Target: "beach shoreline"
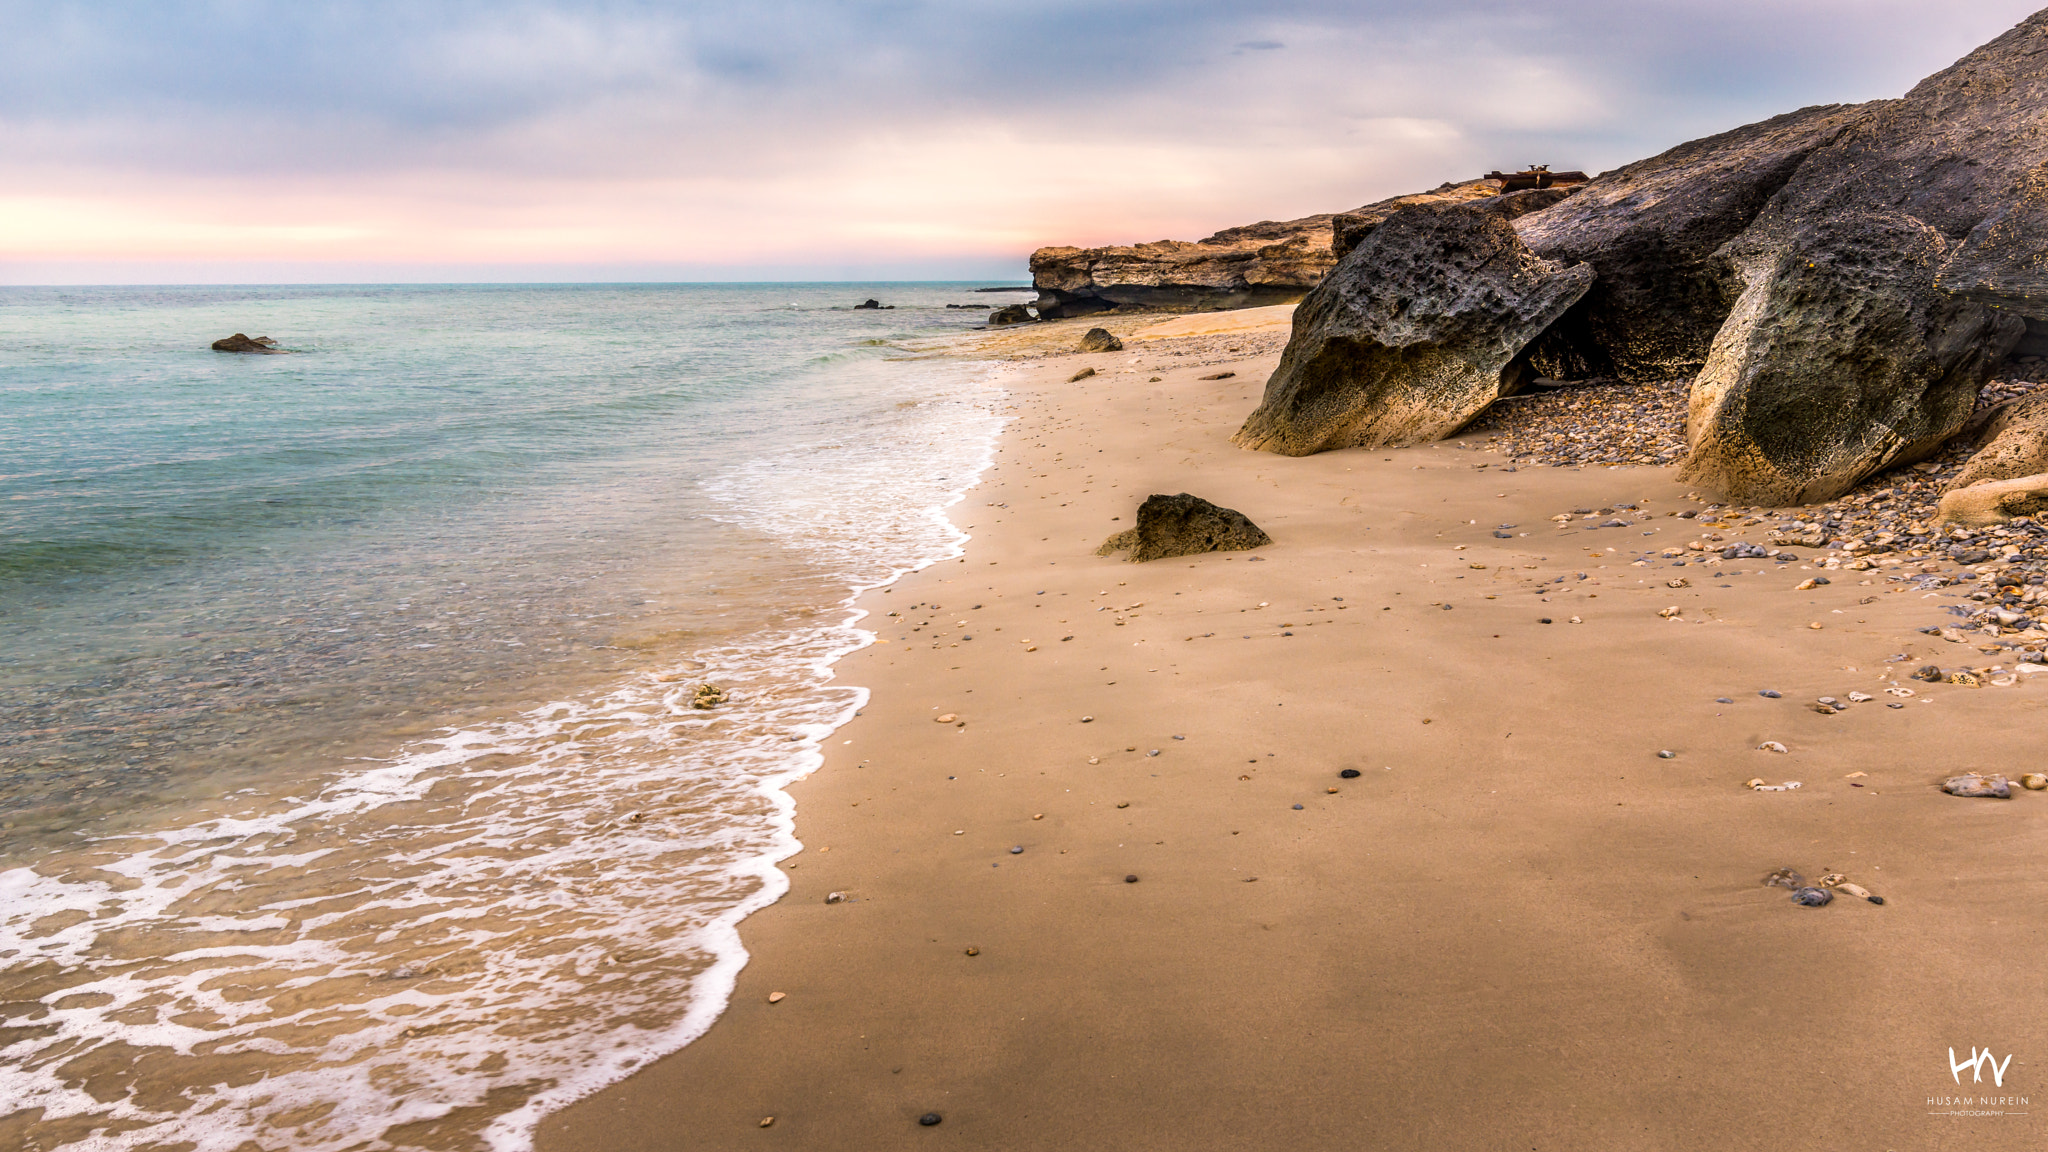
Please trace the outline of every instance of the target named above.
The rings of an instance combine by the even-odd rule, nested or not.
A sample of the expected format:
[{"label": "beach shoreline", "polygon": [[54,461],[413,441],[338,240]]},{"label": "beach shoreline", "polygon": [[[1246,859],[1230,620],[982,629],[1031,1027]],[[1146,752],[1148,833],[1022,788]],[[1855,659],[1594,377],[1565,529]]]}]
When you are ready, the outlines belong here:
[{"label": "beach shoreline", "polygon": [[[739,926],[750,956],[726,1013],[692,1045],[542,1121],[540,1149],[888,1148],[917,1137],[969,1148],[1392,1146],[1538,1148],[2033,1147],[2040,1133],[2028,1116],[1932,1116],[1949,1046],[2037,1052],[2048,1037],[2031,974],[2037,926],[2004,910],[2038,886],[2025,867],[2048,818],[2036,793],[2005,802],[1947,797],[1935,785],[1953,769],[2030,770],[2044,684],[1976,689],[1908,680],[1914,665],[1956,659],[1956,647],[1918,633],[1951,594],[1909,589],[1873,569],[1802,590],[1811,563],[1632,560],[1699,535],[1675,513],[1702,507],[1667,467],[1507,469],[1476,433],[1424,448],[1282,458],[1229,445],[1278,354],[1224,333],[1213,350],[1131,340],[1124,352],[1054,356],[1015,367],[995,462],[951,513],[967,551],[857,598],[877,641],[837,663],[837,682],[869,690],[866,707],[826,742],[822,767],[790,788],[802,852],[782,862],[790,893]],[[1093,554],[1150,493],[1184,490],[1244,513],[1275,537],[1264,549],[1134,564]],[[1761,878],[1787,865],[1813,877],[1836,870],[1888,900],[1799,908]],[[1553,515],[1631,504],[1631,524],[1594,535]],[[1825,716],[1808,704],[1854,691],[1874,698]],[[1963,978],[1999,996],[1957,996]]]}]

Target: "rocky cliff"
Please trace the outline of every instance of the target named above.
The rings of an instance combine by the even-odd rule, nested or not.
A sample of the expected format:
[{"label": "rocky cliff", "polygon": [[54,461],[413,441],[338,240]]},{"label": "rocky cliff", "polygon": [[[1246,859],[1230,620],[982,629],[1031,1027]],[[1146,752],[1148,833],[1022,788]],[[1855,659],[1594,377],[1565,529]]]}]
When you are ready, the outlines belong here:
[{"label": "rocky cliff", "polygon": [[1359,235],[1405,206],[1457,202],[1499,195],[1503,186],[1497,181],[1475,180],[1376,202],[1345,213],[1322,214],[1289,221],[1268,221],[1224,230],[1197,242],[1165,240],[1144,244],[1095,248],[1047,247],[1034,252],[1029,264],[1039,296],[1035,306],[1042,319],[1082,316],[1120,307],[1188,311],[1207,311],[1295,302],[1324,278],[1342,253],[1332,250],[1338,226],[1353,245]]},{"label": "rocky cliff", "polygon": [[[1547,269],[1587,268],[1591,287],[1541,332],[1532,333],[1522,309],[1504,326],[1502,307],[1532,289],[1492,283],[1488,253],[1503,246],[1497,231],[1416,230],[1398,214],[1366,235],[1301,305],[1291,346],[1238,442],[1287,453],[1435,438],[1469,417],[1472,400],[1531,374],[1647,381],[1690,377],[1687,479],[1752,503],[1825,501],[1876,470],[1925,456],[1962,428],[1990,371],[2016,347],[2035,347],[2048,329],[2048,9],[1894,100],[1806,109],[1691,143],[1597,177],[1559,202],[1523,214],[1512,223],[1530,257]],[[1415,356],[1414,332],[1450,334],[1430,355],[1470,369],[1449,389],[1444,374],[1389,372],[1389,356]],[[1400,293],[1359,292],[1381,265],[1399,274]],[[1438,246],[1434,263],[1415,259],[1423,241]]]}]

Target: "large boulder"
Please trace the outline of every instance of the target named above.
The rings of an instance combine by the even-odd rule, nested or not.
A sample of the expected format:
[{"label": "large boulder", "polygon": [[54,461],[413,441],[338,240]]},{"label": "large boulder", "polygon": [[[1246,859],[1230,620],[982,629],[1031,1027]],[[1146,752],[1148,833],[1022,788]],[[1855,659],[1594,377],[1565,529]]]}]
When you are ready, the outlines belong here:
[{"label": "large boulder", "polygon": [[[1265,306],[1297,301],[1329,272],[1343,253],[1332,251],[1334,213],[1283,221],[1267,221],[1223,230],[1197,242],[1166,240],[1143,244],[1092,248],[1048,247],[1035,251],[1030,259],[1040,316],[1049,319],[1083,316],[1118,308],[1199,311]],[[1345,215],[1377,222],[1407,204],[1460,201],[1495,196],[1502,190],[1499,182],[1476,180],[1369,204]]]},{"label": "large boulder", "polygon": [[1522,382],[1522,349],[1586,293],[1595,276],[1590,265],[1567,266],[1540,259],[1523,244],[1507,216],[1481,203],[1412,205],[1375,228],[1302,303],[1294,314],[1292,336],[1258,406],[1233,439],[1240,446],[1298,456],[1341,447],[1423,443],[1450,434]]},{"label": "large boulder", "polygon": [[1982,422],[1964,431],[1980,446],[1949,484],[1950,491],[1987,481],[2004,480],[2048,473],[2048,392],[2036,392],[1984,412]]},{"label": "large boulder", "polygon": [[1272,541],[1269,536],[1242,514],[1184,492],[1176,495],[1152,494],[1138,509],[1135,528],[1110,536],[1097,550],[1099,557],[1128,550],[1127,560],[1138,562],[1217,551],[1254,549]]},{"label": "large boulder", "polygon": [[1903,99],[1873,102],[1803,161],[1744,233],[1722,249],[1745,279],[1745,290],[1693,390],[1686,475],[1746,502],[1829,499],[1872,471],[1922,455],[1963,427],[1990,371],[2025,338],[2029,321],[2048,322],[2048,298],[2037,294],[2048,238],[2042,200],[2048,145],[2039,110],[2048,106],[2048,9],[1916,86]]},{"label": "large boulder", "polygon": [[1525,243],[1540,256],[1569,263],[1589,262],[1599,275],[1591,291],[1532,350],[1532,362],[1541,375],[1559,379],[1607,377],[1633,382],[1663,381],[1694,375],[1704,363],[1712,341],[1743,287],[1720,247],[1744,231],[1813,151],[1829,142],[1862,113],[1856,106],[1829,105],[1808,108],[1690,142],[1599,176],[1554,207],[1525,216],[1516,226]]},{"label": "large boulder", "polygon": [[1693,483],[1765,504],[1813,503],[1834,498],[1876,469],[1929,456],[1968,420],[1984,381],[2025,330],[2021,318],[1942,291],[1935,283],[1950,246],[1932,226],[1904,214],[1841,212],[1815,222],[1796,238],[1773,237],[1761,250],[1744,254],[1747,282],[1691,390],[1687,424],[1691,449],[1681,474]]}]

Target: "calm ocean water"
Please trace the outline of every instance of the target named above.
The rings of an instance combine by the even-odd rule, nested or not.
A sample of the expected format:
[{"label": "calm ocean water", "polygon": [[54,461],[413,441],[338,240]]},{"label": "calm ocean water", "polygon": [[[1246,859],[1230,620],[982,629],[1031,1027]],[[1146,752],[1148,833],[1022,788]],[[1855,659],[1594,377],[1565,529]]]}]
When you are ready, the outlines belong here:
[{"label": "calm ocean water", "polygon": [[[967,285],[853,285],[0,289],[0,1046],[0,1145],[30,1149],[522,1148],[537,1116],[688,1042],[720,1012],[743,956],[734,925],[784,890],[775,862],[796,848],[784,783],[818,765],[818,743],[864,699],[831,679],[830,662],[865,640],[847,604],[853,591],[956,553],[961,538],[938,515],[985,466],[1000,422],[993,365],[905,359],[900,343],[966,331],[986,315],[943,306],[1015,301]],[[206,350],[233,331],[274,337],[295,354],[239,357]],[[730,704],[691,708],[702,683],[725,687]],[[851,310],[872,295],[895,311]]]}]

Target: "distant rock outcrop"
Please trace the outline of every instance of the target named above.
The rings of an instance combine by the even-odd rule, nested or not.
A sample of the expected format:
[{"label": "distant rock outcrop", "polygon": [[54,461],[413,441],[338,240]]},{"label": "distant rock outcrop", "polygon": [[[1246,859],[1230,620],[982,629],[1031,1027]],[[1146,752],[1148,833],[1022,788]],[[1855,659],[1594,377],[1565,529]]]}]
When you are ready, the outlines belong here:
[{"label": "distant rock outcrop", "polygon": [[1138,562],[1217,551],[1253,549],[1271,542],[1271,538],[1242,514],[1186,493],[1172,495],[1153,494],[1138,508],[1135,527],[1108,538],[1097,550],[1099,557],[1128,550],[1127,560]]},{"label": "distant rock outcrop", "polygon": [[1334,448],[1424,443],[1451,433],[1521,383],[1520,350],[1584,295],[1595,276],[1587,264],[1569,266],[1542,260],[1522,243],[1502,206],[1503,198],[1475,203],[1412,206],[1379,225],[1295,311],[1292,338],[1265,389],[1263,400],[1233,439],[1240,446],[1299,456]]},{"label": "distant rock outcrop", "polygon": [[[1339,258],[1332,250],[1334,213],[1286,221],[1268,221],[1224,230],[1197,242],[1164,240],[1146,244],[1097,248],[1047,247],[1034,252],[1030,261],[1041,317],[1048,319],[1082,316],[1118,308],[1207,311],[1296,302],[1325,276]],[[1500,184],[1479,179],[1367,205],[1341,216],[1378,222],[1399,208],[1411,204],[1461,201],[1499,195]]]},{"label": "distant rock outcrop", "polygon": [[210,347],[213,351],[250,354],[283,354],[286,350],[278,347],[276,340],[266,337],[249,337],[242,333],[236,333],[231,336],[213,341]]},{"label": "distant rock outcrop", "polygon": [[[1323,315],[1304,302],[1289,349],[1239,442],[1286,452],[1447,433],[1468,420],[1490,364],[1524,360],[1539,374],[1568,379],[1604,376],[1643,382],[1693,374],[1685,477],[1751,504],[1829,500],[1872,472],[1928,454],[1963,426],[1991,369],[2017,346],[2048,346],[2048,139],[2039,110],[2048,106],[2048,12],[2043,10],[1896,100],[1806,109],[1687,144],[1599,177],[1513,223],[1531,257],[1596,274],[1581,299],[1538,334],[1525,321],[1543,313],[1492,283],[1488,260],[1509,251],[1490,230],[1437,230],[1444,247],[1436,263],[1402,257],[1400,287],[1331,294]],[[1432,331],[1466,331],[1475,342],[1506,303],[1516,315],[1492,331],[1501,343],[1454,387],[1438,353],[1406,369],[1374,332],[1397,333],[1392,310],[1429,316]],[[1397,246],[1378,242],[1425,209],[1409,208],[1345,234],[1358,242],[1326,282],[1365,282]],[[1368,357],[1329,354],[1335,332],[1366,333],[1381,349]]]}]

